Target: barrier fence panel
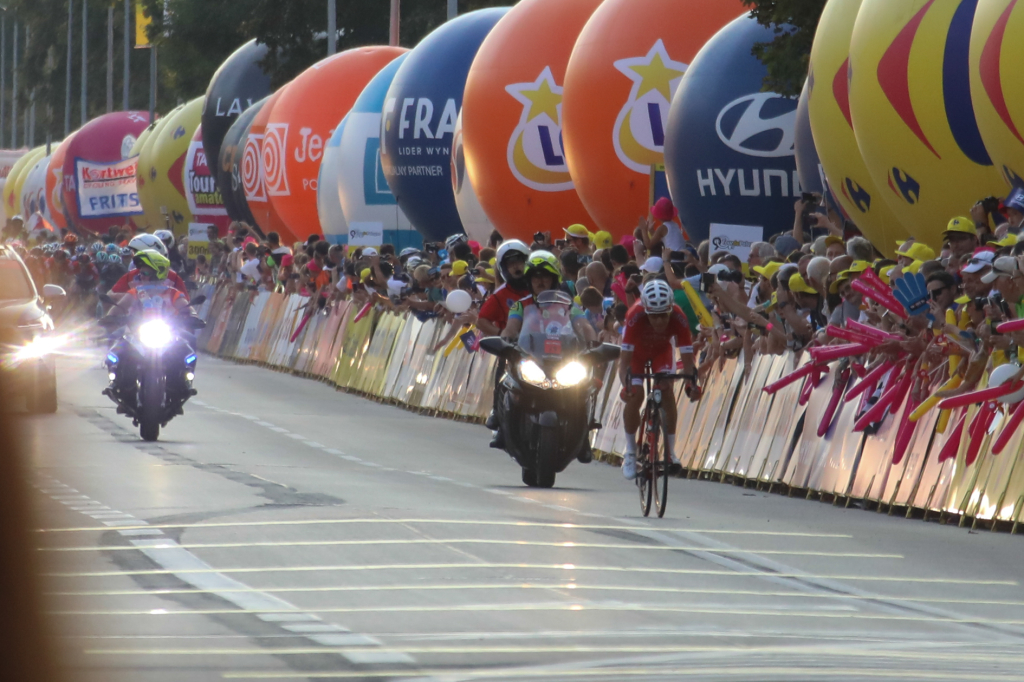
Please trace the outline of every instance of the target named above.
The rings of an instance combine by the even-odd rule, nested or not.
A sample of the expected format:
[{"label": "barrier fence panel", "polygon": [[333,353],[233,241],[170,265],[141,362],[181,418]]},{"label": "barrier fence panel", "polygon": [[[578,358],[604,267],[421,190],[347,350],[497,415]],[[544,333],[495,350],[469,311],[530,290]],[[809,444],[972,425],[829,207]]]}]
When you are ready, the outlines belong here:
[{"label": "barrier fence panel", "polygon": [[764,392],[763,388],[768,382],[778,378],[773,371],[776,366],[776,357],[759,355],[752,363],[748,384],[748,393],[744,408],[732,421],[730,431],[735,436],[725,455],[729,459],[725,469],[726,474],[742,477],[749,477],[749,464],[753,456],[773,398]]},{"label": "barrier fence panel", "polygon": [[736,402],[741,393],[742,381],[745,369],[745,362],[741,354],[740,358],[728,360],[725,368],[722,369],[724,386],[724,394],[708,444],[703,456],[702,470],[720,474],[725,465],[725,458],[722,451],[726,439],[728,426],[736,406]]}]

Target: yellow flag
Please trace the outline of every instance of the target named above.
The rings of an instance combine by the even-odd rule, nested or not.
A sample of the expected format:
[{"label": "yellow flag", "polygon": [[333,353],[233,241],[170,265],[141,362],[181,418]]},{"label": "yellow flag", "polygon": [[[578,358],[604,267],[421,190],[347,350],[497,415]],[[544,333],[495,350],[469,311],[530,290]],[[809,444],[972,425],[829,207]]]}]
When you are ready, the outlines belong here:
[{"label": "yellow flag", "polygon": [[151,47],[147,32],[148,28],[152,24],[152,19],[144,14],[144,8],[141,0],[136,0],[135,5],[136,12],[135,21],[136,34],[135,45],[136,48],[147,48]]}]

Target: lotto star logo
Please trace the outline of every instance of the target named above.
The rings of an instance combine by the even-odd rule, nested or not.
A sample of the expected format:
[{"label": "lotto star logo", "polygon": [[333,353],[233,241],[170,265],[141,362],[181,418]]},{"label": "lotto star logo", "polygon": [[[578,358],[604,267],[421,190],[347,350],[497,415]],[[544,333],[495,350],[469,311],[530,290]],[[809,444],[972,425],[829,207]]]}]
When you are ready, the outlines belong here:
[{"label": "lotto star logo", "polygon": [[510,138],[507,153],[510,170],[522,184],[535,190],[556,192],[572,189],[573,185],[566,163],[562,142],[561,122],[562,88],[556,83],[549,66],[545,68],[534,82],[508,85],[505,90],[523,106],[521,117]]},{"label": "lotto star logo", "polygon": [[660,38],[644,57],[623,59],[615,62],[615,67],[634,82],[628,97],[617,118],[613,132],[613,144],[620,161],[629,168],[639,173],[649,174],[651,164],[663,163],[665,131],[671,100],[688,65],[671,59]]}]

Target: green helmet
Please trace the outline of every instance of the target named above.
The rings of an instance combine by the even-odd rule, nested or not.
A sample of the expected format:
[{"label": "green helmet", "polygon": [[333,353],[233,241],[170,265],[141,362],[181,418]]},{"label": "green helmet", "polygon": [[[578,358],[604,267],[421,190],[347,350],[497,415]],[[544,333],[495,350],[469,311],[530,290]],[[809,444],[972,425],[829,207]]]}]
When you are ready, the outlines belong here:
[{"label": "green helmet", "polygon": [[525,271],[525,275],[528,279],[534,274],[541,272],[553,275],[559,285],[562,281],[562,277],[559,260],[549,251],[541,250],[532,252],[527,260]]},{"label": "green helmet", "polygon": [[146,249],[136,253],[133,259],[133,263],[138,269],[149,268],[153,270],[157,279],[162,280],[166,279],[170,270],[170,262],[168,258],[155,249]]}]

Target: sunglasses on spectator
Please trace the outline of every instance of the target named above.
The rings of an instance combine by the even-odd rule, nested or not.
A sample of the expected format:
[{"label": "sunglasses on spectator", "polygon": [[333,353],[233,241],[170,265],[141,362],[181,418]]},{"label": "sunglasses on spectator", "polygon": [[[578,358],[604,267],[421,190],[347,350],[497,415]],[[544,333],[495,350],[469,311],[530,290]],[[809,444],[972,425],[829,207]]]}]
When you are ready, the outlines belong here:
[{"label": "sunglasses on spectator", "polygon": [[949,288],[948,286],[942,286],[935,289],[929,291],[930,298],[937,301],[939,293]]}]

